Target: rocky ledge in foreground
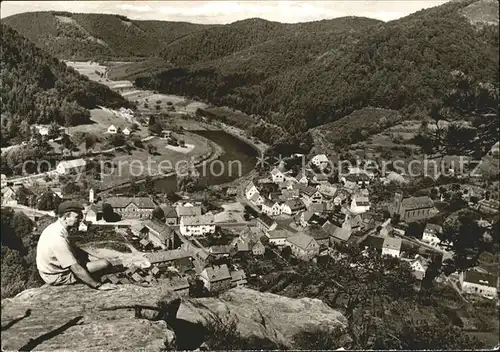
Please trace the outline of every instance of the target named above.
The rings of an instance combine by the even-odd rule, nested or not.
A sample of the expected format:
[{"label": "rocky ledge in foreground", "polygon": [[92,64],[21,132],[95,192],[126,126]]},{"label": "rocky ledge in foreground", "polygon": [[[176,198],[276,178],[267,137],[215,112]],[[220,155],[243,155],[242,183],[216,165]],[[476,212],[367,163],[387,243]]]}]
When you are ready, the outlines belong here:
[{"label": "rocky ledge in foreground", "polygon": [[[81,285],[62,287],[44,287],[27,290],[13,298],[2,300],[2,350],[69,350],[73,351],[134,350],[160,351],[167,348],[192,349],[199,347],[204,340],[205,328],[210,320],[215,318],[220,322],[232,322],[242,337],[264,339],[288,347],[294,347],[293,337],[303,331],[345,326],[346,320],[344,316],[317,299],[293,299],[243,288],[235,288],[216,298],[180,298],[162,286],[146,287],[125,284],[115,291],[96,291]],[[157,310],[144,307],[159,308]]]}]

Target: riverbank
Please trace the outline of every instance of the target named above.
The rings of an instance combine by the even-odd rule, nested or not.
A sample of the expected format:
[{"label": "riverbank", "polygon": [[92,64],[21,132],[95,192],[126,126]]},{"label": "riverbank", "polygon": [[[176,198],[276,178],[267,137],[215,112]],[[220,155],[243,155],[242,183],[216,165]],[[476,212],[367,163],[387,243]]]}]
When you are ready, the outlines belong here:
[{"label": "riverbank", "polygon": [[[191,155],[187,153],[172,160],[174,165],[178,161],[185,165],[187,162],[198,169],[203,168],[203,172],[206,172],[206,165],[210,164],[210,173],[202,176],[201,184],[205,186],[236,181],[230,170],[231,163],[238,162],[242,165],[236,176],[236,180],[244,177],[252,171],[256,163],[256,157],[263,155],[270,146],[247,135],[245,131],[236,127],[220,122],[209,124],[198,119],[194,115],[199,108],[207,108],[206,104],[182,96],[163,94],[147,90],[142,90],[135,87],[127,87],[127,91],[121,91],[115,82],[106,77],[107,67],[89,62],[66,62],[81,73],[86,75],[91,79],[106,85],[122,94],[125,98],[136,103],[138,116],[156,115],[161,112],[167,115],[174,114],[172,118],[167,121],[165,128],[175,130],[179,128],[183,129],[187,135],[194,135],[205,140],[203,146],[208,151],[198,150],[202,155]],[[124,183],[116,178],[109,178],[108,182],[115,183],[107,187],[100,189],[98,193],[112,192],[126,188],[133,184],[140,184],[145,182],[148,175],[155,183],[155,190],[160,191],[169,191],[176,188],[175,175],[180,172],[173,167],[157,174],[148,170],[144,175],[135,169]],[[216,176],[211,163],[219,159],[218,165],[223,165],[227,168],[222,175]],[[126,162],[131,156],[123,155],[115,161]],[[202,131],[214,131],[212,137],[202,133]],[[220,131],[235,138],[219,134],[215,131]],[[142,174],[135,178],[135,174]],[[178,113],[181,117],[175,117]],[[156,160],[158,163],[162,160]]]},{"label": "riverbank", "polygon": [[[154,181],[176,176],[176,174],[181,173],[186,170],[174,170],[165,173],[161,173],[155,174],[149,173],[134,179],[135,180],[128,180],[122,183],[101,189],[96,194],[101,194],[110,193],[114,191],[119,190],[125,189],[133,184],[141,184],[146,182],[147,177]],[[186,160],[186,164],[188,162],[195,168],[202,166],[205,163],[209,163],[214,161],[220,158],[224,153],[224,149],[217,144],[207,139],[207,143],[209,147],[208,152],[196,157],[192,158],[192,160]]]}]

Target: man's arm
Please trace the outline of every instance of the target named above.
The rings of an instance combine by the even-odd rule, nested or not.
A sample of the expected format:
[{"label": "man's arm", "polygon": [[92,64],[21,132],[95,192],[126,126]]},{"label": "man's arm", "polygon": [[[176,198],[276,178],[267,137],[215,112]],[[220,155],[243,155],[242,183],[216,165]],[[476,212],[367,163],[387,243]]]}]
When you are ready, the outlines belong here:
[{"label": "man's arm", "polygon": [[96,281],[91,277],[89,273],[83,266],[78,263],[76,263],[72,265],[71,264],[70,269],[76,277],[89,286],[95,289],[97,289],[100,285],[100,283]]}]

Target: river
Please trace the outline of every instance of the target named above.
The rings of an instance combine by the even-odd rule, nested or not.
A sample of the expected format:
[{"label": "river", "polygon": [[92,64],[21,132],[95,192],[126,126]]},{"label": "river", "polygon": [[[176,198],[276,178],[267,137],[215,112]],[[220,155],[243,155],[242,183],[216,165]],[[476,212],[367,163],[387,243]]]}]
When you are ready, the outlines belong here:
[{"label": "river", "polygon": [[[199,130],[195,131],[190,131],[206,138],[218,145],[224,150],[223,154],[216,160],[205,164],[197,169],[200,174],[199,184],[202,186],[217,185],[226,183],[234,180],[247,174],[255,167],[259,151],[253,146],[238,138],[233,135],[222,130]],[[80,62],[66,61],[67,64],[91,79],[105,85],[114,90],[119,91],[126,99],[143,102],[146,96],[152,101],[172,101],[177,109],[175,110],[190,114],[195,112],[198,107],[206,107],[206,104],[179,96],[169,95],[158,93],[154,93],[134,87],[131,81],[115,81],[107,79],[103,79],[97,72],[105,73],[108,67],[90,62]],[[177,181],[175,175],[155,180],[154,183],[156,191],[163,192],[177,191]],[[127,89],[123,92],[116,88],[118,83],[127,85]],[[119,192],[127,191],[128,187],[119,188]],[[144,187],[142,183],[138,187]]]},{"label": "river", "polygon": [[[190,131],[204,137],[214,142],[224,149],[224,153],[217,160],[197,169],[200,174],[199,182],[200,186],[206,186],[223,184],[234,180],[249,173],[255,167],[259,153],[251,146],[240,139],[232,135],[221,130],[207,130],[205,131]],[[162,192],[177,191],[177,181],[175,176],[170,176],[155,181],[155,190]]]}]

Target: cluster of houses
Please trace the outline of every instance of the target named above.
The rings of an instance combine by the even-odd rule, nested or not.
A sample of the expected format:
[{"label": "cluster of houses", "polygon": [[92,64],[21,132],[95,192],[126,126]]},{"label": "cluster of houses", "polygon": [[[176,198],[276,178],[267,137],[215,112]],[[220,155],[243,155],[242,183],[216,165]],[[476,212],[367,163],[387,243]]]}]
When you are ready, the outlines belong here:
[{"label": "cluster of houses", "polygon": [[[234,238],[225,245],[202,246],[203,238],[216,233],[215,215],[211,212],[204,212],[199,202],[183,200],[174,204],[158,204],[149,197],[110,196],[96,202],[93,189],[89,193],[89,205],[85,211],[85,221],[97,223],[103,220],[105,212],[110,209],[122,219],[135,220],[127,232],[133,246],[145,252],[145,258],[151,263],[148,268],[130,266],[126,271],[107,275],[103,280],[115,283],[160,281],[182,296],[188,294],[190,286],[188,278],[196,275],[208,291],[217,292],[248,283],[245,272],[230,264],[213,265],[215,260],[231,257],[238,253],[247,253],[256,257],[264,256],[266,242],[279,248],[289,247],[292,254],[297,258],[308,261],[322,255],[332,255],[331,248],[337,244],[358,243],[366,249],[373,248],[382,254],[407,261],[418,279],[424,279],[429,260],[419,254],[409,258],[405,251],[405,239],[398,235],[389,218],[380,225],[376,222],[367,187],[376,178],[373,173],[357,168],[349,168],[347,175],[335,180],[307,168],[293,177],[292,172],[276,167],[265,177],[253,180],[245,186],[244,195],[247,201],[259,214],[255,221],[238,230],[233,230]],[[438,213],[430,197],[405,197],[400,193],[395,193],[394,198],[388,209],[391,217],[407,223],[426,220]],[[496,277],[478,270],[470,270],[460,275],[459,280],[463,292],[490,297],[496,297],[498,281]],[[420,242],[437,252],[445,252],[446,247],[442,245],[439,234],[442,230],[440,226],[427,223]],[[55,170],[62,175],[85,170],[87,163],[83,158],[60,162]],[[314,170],[324,170],[328,168],[329,162],[325,155],[317,155],[311,161]],[[11,187],[2,187],[2,202],[15,200],[18,192]],[[153,214],[160,207],[163,219],[153,219]]]},{"label": "cluster of houses", "polygon": [[110,125],[107,130],[107,133],[112,134],[122,134],[126,136],[130,136],[132,132],[132,130],[127,127],[126,127],[123,129],[120,128],[113,125]]},{"label": "cluster of houses", "polygon": [[[329,211],[334,206],[343,206],[349,212],[355,214],[361,214],[370,210],[369,192],[365,187],[369,182],[358,181],[358,175],[364,175],[360,179],[370,178],[367,174],[353,168],[349,178],[357,182],[353,183],[348,180],[342,180],[338,183],[331,183],[331,179],[322,174],[314,174],[307,170],[294,177],[289,172],[285,172],[276,167],[270,173],[270,177],[261,179],[256,182],[250,182],[245,189],[245,198],[263,213],[271,217],[282,215],[294,216],[305,211]],[[322,165],[319,160],[318,165]]]}]

